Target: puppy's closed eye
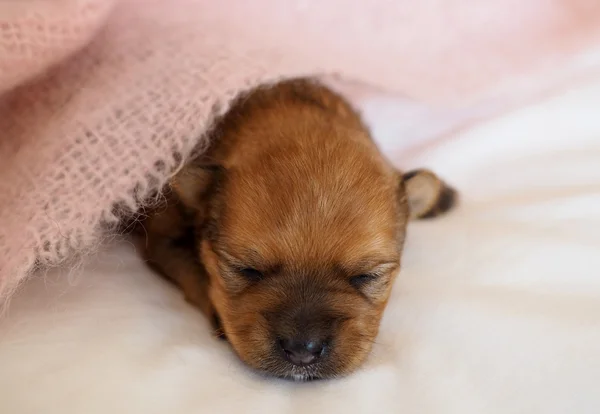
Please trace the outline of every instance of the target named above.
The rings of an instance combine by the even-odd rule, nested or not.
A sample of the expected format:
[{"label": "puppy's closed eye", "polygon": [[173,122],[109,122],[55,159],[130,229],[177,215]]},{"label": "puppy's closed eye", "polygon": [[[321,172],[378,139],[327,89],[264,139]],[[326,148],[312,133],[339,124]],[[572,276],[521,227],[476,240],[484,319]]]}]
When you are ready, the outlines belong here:
[{"label": "puppy's closed eye", "polygon": [[262,273],[256,269],[247,267],[248,268],[243,268],[239,270],[239,274],[243,276],[246,279],[251,282],[256,282],[262,280],[264,277],[263,273]]},{"label": "puppy's closed eye", "polygon": [[374,274],[370,274],[366,273],[367,274],[362,274],[355,276],[350,279],[350,284],[354,287],[358,289],[364,286],[373,281],[378,277]]}]

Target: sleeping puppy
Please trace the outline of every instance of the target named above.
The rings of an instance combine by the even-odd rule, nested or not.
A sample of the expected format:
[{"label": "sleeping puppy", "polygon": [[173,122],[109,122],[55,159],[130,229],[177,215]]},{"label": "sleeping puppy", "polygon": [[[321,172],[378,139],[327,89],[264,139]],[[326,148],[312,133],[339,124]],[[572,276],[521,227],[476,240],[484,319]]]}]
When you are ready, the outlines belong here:
[{"label": "sleeping puppy", "polygon": [[252,368],[270,375],[300,380],[337,377],[354,371],[368,356],[400,265],[408,219],[435,217],[449,210],[455,202],[455,192],[429,171],[423,169],[400,174],[381,154],[359,116],[344,99],[326,87],[310,79],[292,79],[253,90],[238,99],[226,115],[217,122],[212,134],[212,146],[205,154],[190,161],[171,181],[166,191],[167,206],[150,214],[144,223],[147,233],[145,256],[151,265],[180,288],[188,301],[195,305],[220,329],[241,359]]}]

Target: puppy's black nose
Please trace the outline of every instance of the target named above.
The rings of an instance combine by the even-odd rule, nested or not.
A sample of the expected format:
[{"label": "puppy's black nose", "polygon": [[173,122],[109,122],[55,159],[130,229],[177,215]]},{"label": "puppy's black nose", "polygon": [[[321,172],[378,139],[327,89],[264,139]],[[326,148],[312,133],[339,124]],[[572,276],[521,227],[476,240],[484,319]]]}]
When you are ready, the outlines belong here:
[{"label": "puppy's black nose", "polygon": [[279,343],[285,357],[288,361],[295,365],[303,366],[315,363],[323,354],[325,350],[325,342],[315,339],[311,340],[283,339],[279,341]]}]

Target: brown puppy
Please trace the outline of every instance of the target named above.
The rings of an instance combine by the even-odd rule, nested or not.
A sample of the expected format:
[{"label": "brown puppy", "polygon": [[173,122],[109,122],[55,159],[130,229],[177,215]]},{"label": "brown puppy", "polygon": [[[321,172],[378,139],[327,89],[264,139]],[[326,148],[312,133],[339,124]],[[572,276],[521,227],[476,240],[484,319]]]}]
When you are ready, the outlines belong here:
[{"label": "brown puppy", "polygon": [[151,264],[180,287],[187,298],[221,327],[235,351],[246,364],[264,373],[299,380],[340,376],[356,369],[366,359],[376,335],[400,262],[407,222],[411,218],[432,217],[451,209],[456,194],[428,170],[419,170],[400,175],[382,156],[358,115],[345,100],[326,87],[312,80],[295,79],[256,89],[238,99],[214,129],[212,146],[205,155],[190,162],[173,178],[167,191],[167,207],[150,215],[145,224],[148,235],[146,257]]}]

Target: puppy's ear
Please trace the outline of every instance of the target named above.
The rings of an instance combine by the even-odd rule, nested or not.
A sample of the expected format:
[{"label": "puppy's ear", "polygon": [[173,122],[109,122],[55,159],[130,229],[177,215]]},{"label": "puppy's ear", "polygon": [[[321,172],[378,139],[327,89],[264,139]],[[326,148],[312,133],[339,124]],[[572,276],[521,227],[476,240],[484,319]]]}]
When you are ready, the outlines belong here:
[{"label": "puppy's ear", "polygon": [[404,173],[402,176],[408,200],[410,215],[410,219],[423,219],[432,218],[445,213],[451,209],[457,202],[457,195],[455,190],[447,185],[431,171],[424,169],[418,169]]},{"label": "puppy's ear", "polygon": [[214,187],[217,181],[224,171],[224,167],[218,165],[200,161],[201,160],[193,160],[186,165],[172,178],[170,183],[172,188],[185,206],[194,209],[199,209],[203,208],[206,196]]}]

